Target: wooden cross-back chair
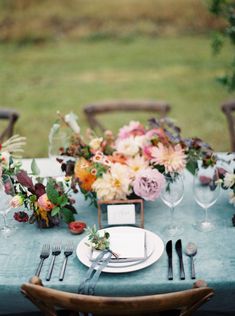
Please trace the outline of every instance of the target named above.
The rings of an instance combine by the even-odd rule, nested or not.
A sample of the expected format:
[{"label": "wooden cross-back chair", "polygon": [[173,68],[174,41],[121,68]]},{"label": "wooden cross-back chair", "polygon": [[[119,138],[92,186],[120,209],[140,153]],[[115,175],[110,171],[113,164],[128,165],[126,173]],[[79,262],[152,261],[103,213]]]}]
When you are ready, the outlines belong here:
[{"label": "wooden cross-back chair", "polygon": [[[84,313],[81,315],[92,315],[99,316],[103,315],[114,316],[118,315],[123,316],[129,316],[133,315],[137,316],[144,315],[152,315],[159,316],[163,315],[174,316],[189,316],[213,296],[213,291],[211,288],[207,287],[205,282],[199,279],[195,284],[193,289],[186,290],[164,294],[160,294],[144,296],[130,297],[113,297],[93,296],[71,293],[44,287],[41,281],[38,277],[33,277],[29,283],[26,283],[21,286],[21,290],[24,295],[36,305],[45,316],[68,315],[74,316],[76,315],[80,315],[79,312]],[[57,314],[58,307],[63,310],[60,310],[61,314]]]},{"label": "wooden cross-back chair", "polygon": [[13,135],[14,126],[19,117],[19,115],[15,110],[7,109],[0,109],[0,121],[5,120],[7,123],[5,127],[0,133],[0,142],[4,142],[2,141],[9,138]]},{"label": "wooden cross-back chair", "polygon": [[235,152],[235,99],[222,104],[221,108],[225,115],[227,119],[228,126],[230,138],[230,146],[232,151]]},{"label": "wooden cross-back chair", "polygon": [[150,112],[155,113],[161,118],[165,117],[171,109],[170,105],[164,101],[155,101],[133,100],[116,100],[112,101],[107,101],[86,105],[84,108],[84,112],[90,126],[92,130],[100,129],[103,133],[106,129],[104,125],[99,121],[97,117],[102,114],[105,114],[113,112],[140,112],[138,111],[146,112]]}]

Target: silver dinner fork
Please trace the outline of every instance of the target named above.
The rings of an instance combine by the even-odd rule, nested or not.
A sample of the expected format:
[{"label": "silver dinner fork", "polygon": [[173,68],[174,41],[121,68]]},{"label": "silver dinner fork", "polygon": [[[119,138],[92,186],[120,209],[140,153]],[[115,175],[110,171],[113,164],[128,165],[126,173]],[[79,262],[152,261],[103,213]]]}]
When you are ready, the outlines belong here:
[{"label": "silver dinner fork", "polygon": [[56,257],[57,256],[61,253],[61,246],[59,245],[54,245],[52,248],[52,258],[48,272],[46,279],[48,281],[50,280],[52,273]]},{"label": "silver dinner fork", "polygon": [[50,251],[50,245],[48,244],[44,244],[41,251],[40,256],[40,258],[41,260],[35,273],[36,276],[39,276],[41,271],[41,269],[43,265],[44,260],[49,257]]},{"label": "silver dinner fork", "polygon": [[66,267],[68,259],[69,256],[73,254],[73,252],[74,246],[72,242],[70,243],[68,243],[65,248],[64,252],[64,256],[65,256],[61,271],[59,278],[59,281],[63,281]]}]

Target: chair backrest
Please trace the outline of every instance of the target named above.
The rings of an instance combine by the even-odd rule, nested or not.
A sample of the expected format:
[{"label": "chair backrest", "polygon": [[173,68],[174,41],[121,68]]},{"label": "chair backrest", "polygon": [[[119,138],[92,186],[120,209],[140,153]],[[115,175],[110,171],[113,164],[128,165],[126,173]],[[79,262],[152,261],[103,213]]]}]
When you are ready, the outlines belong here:
[{"label": "chair backrest", "polygon": [[8,109],[0,109],[0,120],[2,120],[6,121],[5,127],[4,128],[0,133],[0,142],[1,142],[5,139],[6,139],[10,138],[13,134],[14,125],[18,118],[19,118],[19,114],[14,110]]},{"label": "chair backrest", "polygon": [[168,315],[189,316],[195,311],[204,303],[213,296],[213,290],[207,287],[205,282],[200,280],[195,283],[195,288],[177,292],[144,296],[130,297],[114,297],[92,296],[85,295],[66,292],[49,288],[43,287],[41,280],[37,277],[33,277],[30,283],[26,283],[21,286],[22,293],[29,299],[43,312],[45,316],[57,316],[56,308],[61,308],[64,310],[76,312],[81,312],[87,316],[89,312],[93,315],[107,315],[111,316],[120,315],[124,316],[137,315]]},{"label": "chair backrest", "polygon": [[235,100],[230,100],[232,101],[225,102],[221,107],[222,110],[226,116],[229,130],[230,138],[230,143],[231,149],[234,153],[235,151]]},{"label": "chair backrest", "polygon": [[163,101],[151,101],[129,100],[119,100],[115,101],[108,101],[90,104],[84,107],[84,112],[90,126],[92,130],[100,129],[103,133],[106,129],[100,122],[97,118],[98,115],[106,113],[117,112],[121,112],[119,111],[126,112],[133,111],[152,112],[157,113],[160,118],[164,118],[169,111],[170,111],[171,107],[167,102]]}]

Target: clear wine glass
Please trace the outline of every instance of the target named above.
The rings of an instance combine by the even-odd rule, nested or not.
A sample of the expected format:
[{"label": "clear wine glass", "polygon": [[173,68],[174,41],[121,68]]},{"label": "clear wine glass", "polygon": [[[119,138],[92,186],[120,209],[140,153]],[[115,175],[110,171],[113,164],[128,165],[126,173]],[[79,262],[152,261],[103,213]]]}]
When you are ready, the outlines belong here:
[{"label": "clear wine glass", "polygon": [[61,128],[59,124],[54,124],[51,129],[49,135],[49,141],[48,152],[49,158],[56,160],[56,158],[61,158],[61,155],[63,151],[68,146],[69,142],[69,136],[67,132],[66,128]]},{"label": "clear wine glass", "polygon": [[184,228],[180,225],[175,223],[174,214],[175,207],[182,201],[184,193],[184,185],[182,176],[178,174],[167,174],[165,177],[165,184],[161,192],[161,198],[164,203],[170,208],[170,223],[164,228],[164,232],[168,235],[170,236],[174,236],[182,234]]},{"label": "clear wine glass", "polygon": [[218,178],[216,170],[216,167],[206,167],[208,168],[199,167],[195,174],[193,181],[193,188],[194,198],[198,205],[200,205],[204,209],[205,213],[204,220],[196,222],[195,227],[198,231],[207,232],[211,231],[215,229],[215,223],[208,220],[208,208],[215,204],[218,198],[220,191],[220,185],[216,182]]},{"label": "clear wine glass", "polygon": [[4,237],[8,237],[15,231],[15,227],[10,227],[7,223],[7,215],[11,209],[12,208],[10,204],[10,202],[15,193],[14,187],[10,177],[8,176],[2,176],[2,178],[0,184],[0,201],[1,199],[0,208],[0,214],[2,215],[3,219],[3,227],[1,227],[0,232]]}]

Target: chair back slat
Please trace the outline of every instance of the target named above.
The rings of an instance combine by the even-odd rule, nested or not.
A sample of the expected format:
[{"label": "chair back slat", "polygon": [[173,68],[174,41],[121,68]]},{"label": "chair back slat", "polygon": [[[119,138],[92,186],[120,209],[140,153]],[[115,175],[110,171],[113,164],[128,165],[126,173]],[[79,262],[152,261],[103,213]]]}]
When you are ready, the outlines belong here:
[{"label": "chair back slat", "polygon": [[192,289],[170,293],[131,297],[114,297],[92,296],[65,292],[49,288],[43,287],[42,283],[37,281],[37,277],[34,277],[31,282],[23,284],[21,288],[22,293],[29,299],[43,312],[45,316],[56,316],[56,309],[60,308],[74,312],[90,313],[97,316],[102,315],[118,315],[122,316],[133,315],[162,315],[163,312],[168,312],[167,315],[189,316],[213,296],[213,290],[205,285],[204,282],[202,287],[197,287]]},{"label": "chair back slat", "polygon": [[10,138],[13,134],[14,128],[14,126],[19,117],[19,112],[18,114],[15,110],[5,109],[0,109],[0,120],[6,121],[7,123],[6,127],[0,132],[0,142],[2,142],[6,139]]},{"label": "chair back slat", "polygon": [[235,100],[232,100],[222,104],[221,108],[226,117],[228,125],[229,132],[230,138],[230,145],[232,152],[235,152]]},{"label": "chair back slat", "polygon": [[106,129],[104,125],[99,121],[98,116],[102,114],[107,114],[112,112],[116,113],[117,112],[135,112],[133,111],[140,112],[153,112],[161,118],[165,117],[171,108],[167,102],[163,101],[129,100],[118,100],[114,101],[108,101],[90,104],[84,107],[84,113],[90,126],[92,130],[98,129],[104,132]]}]

